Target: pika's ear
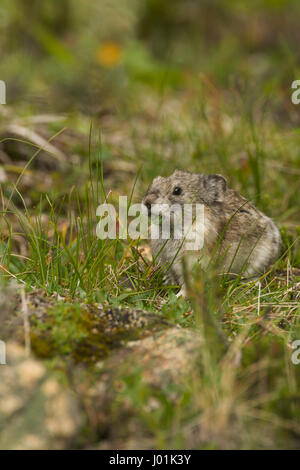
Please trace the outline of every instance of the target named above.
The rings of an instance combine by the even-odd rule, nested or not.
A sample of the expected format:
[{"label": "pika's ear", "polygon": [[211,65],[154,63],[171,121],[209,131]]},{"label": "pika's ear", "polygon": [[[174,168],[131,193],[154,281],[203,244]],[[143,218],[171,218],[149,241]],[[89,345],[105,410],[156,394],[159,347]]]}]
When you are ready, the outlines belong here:
[{"label": "pika's ear", "polygon": [[202,186],[202,191],[203,191],[201,195],[203,199],[207,204],[211,204],[217,202],[222,202],[224,198],[224,195],[227,189],[227,183],[224,177],[215,173],[214,175],[203,175],[202,182],[203,188]]}]

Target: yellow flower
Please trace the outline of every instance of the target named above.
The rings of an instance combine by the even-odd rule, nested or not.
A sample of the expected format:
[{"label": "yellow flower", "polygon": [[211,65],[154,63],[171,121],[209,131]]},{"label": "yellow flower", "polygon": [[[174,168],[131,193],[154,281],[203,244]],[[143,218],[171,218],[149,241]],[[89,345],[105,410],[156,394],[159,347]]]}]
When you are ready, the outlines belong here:
[{"label": "yellow flower", "polygon": [[110,41],[111,42],[106,42],[101,44],[98,48],[96,54],[97,60],[102,66],[107,67],[113,67],[119,64],[121,60],[122,51],[122,47],[117,43]]}]

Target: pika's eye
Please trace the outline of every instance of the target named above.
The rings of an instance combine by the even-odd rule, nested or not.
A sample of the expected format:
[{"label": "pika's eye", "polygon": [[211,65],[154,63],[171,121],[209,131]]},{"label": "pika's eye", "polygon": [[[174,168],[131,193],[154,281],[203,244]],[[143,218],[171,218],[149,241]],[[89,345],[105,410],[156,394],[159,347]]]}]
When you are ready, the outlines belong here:
[{"label": "pika's eye", "polygon": [[173,195],[180,195],[182,191],[183,190],[179,187],[175,187],[173,191]]}]

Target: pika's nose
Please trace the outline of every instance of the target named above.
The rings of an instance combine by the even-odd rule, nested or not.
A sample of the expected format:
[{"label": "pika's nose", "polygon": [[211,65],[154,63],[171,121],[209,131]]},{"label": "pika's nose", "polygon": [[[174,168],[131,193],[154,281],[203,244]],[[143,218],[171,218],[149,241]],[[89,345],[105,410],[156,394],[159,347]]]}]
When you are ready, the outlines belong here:
[{"label": "pika's nose", "polygon": [[147,198],[144,202],[144,204],[147,208],[148,212],[149,215],[151,212],[151,201],[148,199]]}]

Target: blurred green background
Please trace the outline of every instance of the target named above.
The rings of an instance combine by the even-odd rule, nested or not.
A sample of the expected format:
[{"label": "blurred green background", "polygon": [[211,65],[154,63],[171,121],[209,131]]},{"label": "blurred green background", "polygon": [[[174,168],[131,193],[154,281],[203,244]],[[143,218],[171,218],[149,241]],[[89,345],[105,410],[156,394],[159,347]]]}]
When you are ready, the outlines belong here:
[{"label": "blurred green background", "polygon": [[242,0],[96,0],[48,0],[44,2],[36,0],[0,0],[0,78],[7,82],[7,103],[15,103],[43,111],[56,110],[64,111],[79,110],[90,115],[100,114],[111,108],[121,110],[135,105],[140,92],[148,87],[162,93],[194,89],[202,83],[204,75],[211,85],[226,90],[231,86],[249,96],[268,97],[278,119],[290,118],[294,124],[299,122],[300,112],[291,117],[290,88],[292,80],[299,77],[300,3],[296,0],[271,0],[246,2]]}]

